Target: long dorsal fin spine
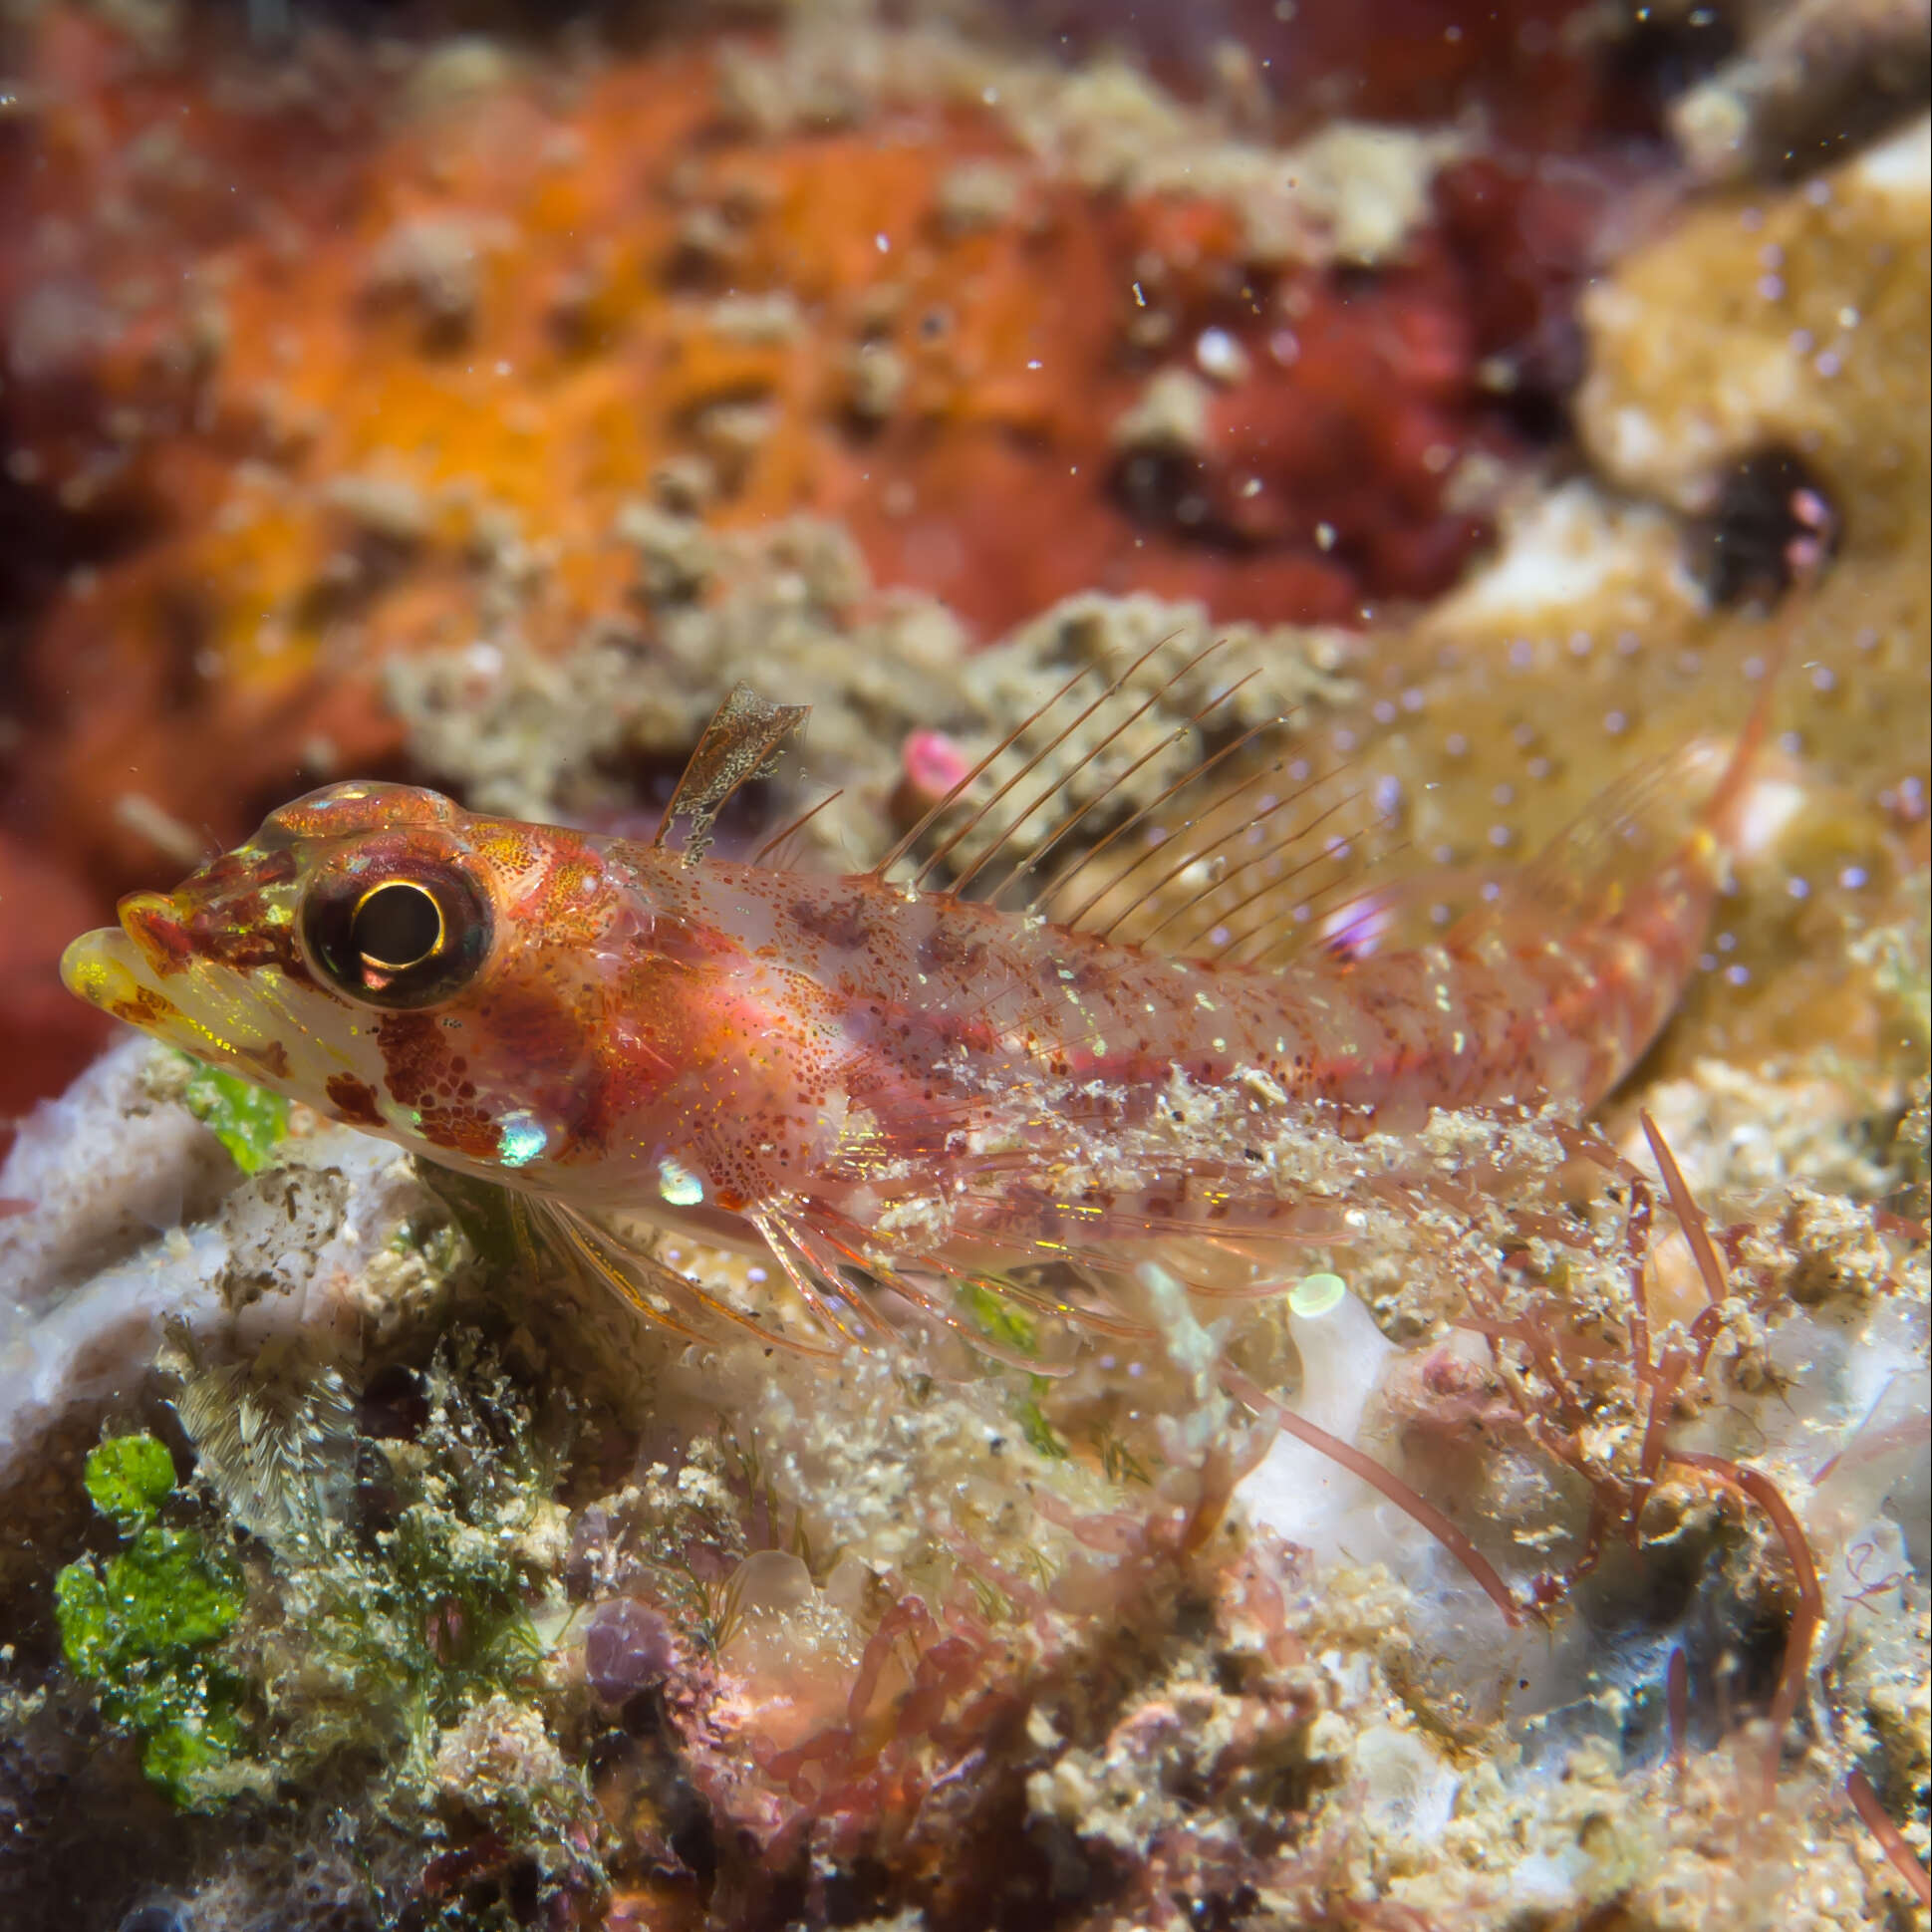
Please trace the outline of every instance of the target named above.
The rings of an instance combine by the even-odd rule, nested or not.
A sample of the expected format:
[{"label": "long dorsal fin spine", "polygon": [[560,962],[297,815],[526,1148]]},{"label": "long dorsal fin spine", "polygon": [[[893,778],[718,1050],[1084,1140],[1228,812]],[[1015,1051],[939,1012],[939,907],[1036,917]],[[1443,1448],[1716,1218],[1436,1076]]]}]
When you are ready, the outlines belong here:
[{"label": "long dorsal fin spine", "polygon": [[[1193,865],[1208,862],[1233,842],[1305,798],[1317,781],[1311,781],[1258,810],[1253,816],[1188,856],[1143,898],[1149,897]],[[1199,904],[1208,893],[1225,887],[1280,847],[1276,844],[1240,862],[1206,885],[1195,899],[1171,909],[1153,928],[1137,936],[1136,943],[1144,946]],[[1306,826],[1290,831],[1289,838],[1303,837],[1321,823],[1319,816]],[[1263,769],[1250,784],[1284,769],[1284,760]],[[1109,933],[1136,908],[1130,908],[1106,929]],[[1225,795],[1230,800],[1240,795],[1239,787]]]},{"label": "long dorsal fin spine", "polygon": [[[1331,880],[1309,892],[1296,909],[1309,918],[1330,897],[1349,888],[1359,886],[1359,879],[1353,875],[1344,875]],[[1266,942],[1250,964],[1259,964],[1284,944],[1289,936],[1278,931],[1274,938]],[[1319,863],[1327,854],[1319,853],[1312,856],[1289,877],[1293,877]],[[1250,930],[1249,938],[1268,931],[1270,925],[1279,926],[1279,921],[1263,921]]]},{"label": "long dorsal fin spine", "polygon": [[[1191,867],[1204,861],[1229,841],[1243,834],[1247,824],[1239,825],[1203,849],[1187,845],[1187,835],[1193,833],[1211,813],[1217,812],[1286,768],[1285,758],[1261,768],[1215,797],[1199,812],[1185,821],[1173,841],[1184,846],[1179,859],[1140,891],[1095,937],[1107,940],[1125,921]],[[1158,846],[1115,879],[1106,890],[1111,891],[1125,882],[1146,858],[1163,849]],[[1096,902],[1090,899],[1082,909],[1081,918]]]},{"label": "long dorsal fin spine", "polygon": [[[1173,842],[1184,844],[1180,856],[1165,871],[1143,886],[1134,899],[1112,917],[1106,925],[1096,930],[1096,938],[1109,940],[1118,928],[1193,867],[1209,860],[1226,839],[1216,840],[1204,849],[1185,845],[1186,838],[1200,827],[1201,819],[1197,817],[1184,821]],[[1267,767],[1224,794],[1217,804],[1231,802],[1265,779],[1276,767]],[[1174,916],[1171,912],[1154,931],[1168,925]],[[1152,933],[1140,937],[1137,943],[1143,943],[1153,937]],[[1131,875],[1131,870],[1114,883],[1121,884]],[[1228,837],[1238,836],[1242,827]],[[1210,885],[1222,883],[1215,879]]]},{"label": "long dorsal fin spine", "polygon": [[[1045,785],[952,883],[951,891],[962,895],[984,868],[999,855],[1032,816],[1067,788],[1075,777],[1084,770],[1226,641],[1217,638],[1177,670],[1080,756],[1070,768]],[[995,797],[987,802],[989,807],[1109,699],[1123,690],[1136,673],[1171,640],[1171,635],[1151,645],[1095,703],[1091,705]],[[1060,823],[1046,843],[1054,843],[1114,789],[1117,778]],[[990,897],[994,897],[1022,868],[1016,865]],[[1191,719],[1188,726],[1180,726],[1166,742],[1176,741],[1197,719]],[[985,816],[983,807],[972,823]],[[1162,747],[1158,745],[1146,755],[1151,756]],[[945,850],[959,842],[956,837]]]},{"label": "long dorsal fin spine", "polygon": [[1090,664],[1083,665],[1045,700],[1020,721],[938,800],[870,870],[870,875],[883,880],[893,867],[918,843],[1019,737],[1096,668]]},{"label": "long dorsal fin spine", "polygon": [[768,856],[844,795],[843,787],[827,794],[806,810],[796,815],[762,844],[751,857],[749,864],[754,868],[762,865]]},{"label": "long dorsal fin spine", "polygon": [[[1259,675],[1252,670],[1237,682],[1214,694],[1182,724],[1156,742],[1072,813],[1039,845],[1009,872],[987,898],[994,903],[1014,883],[1034,876],[1045,859],[1093,812],[1119,791],[1150,762],[1183,739]],[[1139,718],[1162,693],[1156,692],[1095,748],[1102,752],[1117,736]],[[1039,890],[1028,902],[1028,910],[1037,908],[1041,898],[1055,886]],[[1204,650],[1181,675],[1209,655]],[[1059,883],[1077,875],[1077,865]]]},{"label": "long dorsal fin spine", "polygon": [[[984,821],[987,815],[1083,724],[1123,690],[1130,679],[1170,640],[1163,638],[1151,645],[966,818],[926,860],[912,882],[917,888],[924,885],[929,874]],[[1057,787],[1048,787],[1010,824],[974,864],[975,872]],[[1058,699],[1058,695],[1035,712],[1028,723],[1039,721]],[[966,879],[954,881],[952,891],[962,891]]]},{"label": "long dorsal fin spine", "polygon": [[[1152,815],[1187,787],[1198,782],[1281,720],[1276,717],[1259,722],[1181,775],[1103,837],[1094,847],[1037,889],[1028,906],[1034,909],[1064,890],[1115,843],[1149,821]],[[1151,847],[1130,862],[1080,904],[1078,910],[1057,923],[1076,929],[1088,911],[1154,855],[1159,847]]]},{"label": "long dorsal fin spine", "polygon": [[[1211,916],[1208,924],[1177,943],[1177,950],[1186,958],[1217,927],[1225,927],[1259,899],[1281,888],[1331,855],[1326,848],[1313,854],[1277,877],[1265,879],[1232,906]],[[1361,795],[1353,792],[1337,800],[1311,818],[1292,827],[1215,884],[1224,888],[1249,870],[1279,857],[1286,849],[1317,832],[1321,826]],[[1312,782],[1288,802],[1298,802],[1317,781]],[[1268,922],[1264,921],[1253,932],[1264,930]]]},{"label": "long dorsal fin spine", "polygon": [[[1186,944],[1190,952],[1212,936],[1216,928],[1225,928],[1257,900],[1281,889],[1322,862],[1326,855],[1317,852],[1276,879],[1270,880],[1217,918],[1209,928],[1193,936]],[[1277,914],[1259,920],[1239,933],[1229,930],[1229,936],[1204,957],[1219,963],[1271,930],[1276,937],[1264,945],[1249,964],[1259,964],[1280,940],[1283,921]],[[1335,882],[1330,882],[1330,886],[1319,888],[1297,904],[1295,910],[1306,915]]]}]

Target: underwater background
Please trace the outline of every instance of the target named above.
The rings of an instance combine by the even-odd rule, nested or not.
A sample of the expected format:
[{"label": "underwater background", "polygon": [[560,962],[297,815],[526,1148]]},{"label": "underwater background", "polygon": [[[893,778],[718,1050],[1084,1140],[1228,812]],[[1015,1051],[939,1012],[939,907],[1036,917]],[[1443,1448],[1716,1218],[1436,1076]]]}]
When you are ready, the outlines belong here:
[{"label": "underwater background", "polygon": [[[1925,0],[827,0],[550,5],[424,0],[0,0],[0,1925],[107,1932],[464,1927],[1616,1931],[1928,1925],[1928,1363],[1931,31]],[[60,953],[130,890],[167,887],[300,792],[348,776],[432,784],[473,808],[648,838],[708,718],[736,681],[811,712],[802,758],[749,786],[717,828],[736,857],[818,799],[799,864],[861,869],[1008,734],[1081,804],[1090,748],[1022,728],[1075,670],[1119,675],[1146,652],[1146,760],[1098,802],[1093,835],[1226,743],[1198,715],[1242,677],[1227,733],[1275,717],[1376,807],[1363,856],[1477,894],[1629,772],[1745,715],[1776,675],[1752,836],[1675,1019],[1591,1129],[1442,1113],[1387,1155],[1438,1177],[1428,1212],[1394,1210],[1385,1174],[1309,1143],[1267,1150],[1355,1220],[1292,1260],[1274,1296],[1201,1305],[1154,1279],[1138,1336],[1058,1333],[1035,1308],[967,1290],[948,1348],[839,1360],[671,1333],[522,1234],[500,1197],[111,1025],[60,985]],[[1268,1426],[1275,1403],[1349,1446],[1454,1528],[1515,1610],[1391,1492]],[[778,1293],[755,1258],[674,1242],[657,1253],[735,1306]]]}]

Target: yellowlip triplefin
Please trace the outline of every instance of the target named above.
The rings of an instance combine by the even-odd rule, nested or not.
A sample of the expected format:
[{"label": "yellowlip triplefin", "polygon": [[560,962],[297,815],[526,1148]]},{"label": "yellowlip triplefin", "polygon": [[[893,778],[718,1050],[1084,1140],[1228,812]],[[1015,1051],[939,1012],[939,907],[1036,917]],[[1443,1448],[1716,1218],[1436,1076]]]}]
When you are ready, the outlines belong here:
[{"label": "yellowlip triplefin", "polygon": [[[1254,1120],[1305,1119],[1351,1137],[1418,1126],[1432,1109],[1597,1102],[1656,1036],[1692,970],[1742,816],[1765,700],[1727,761],[1701,743],[1618,786],[1537,859],[1437,935],[1406,945],[1297,943],[1286,919],[1231,963],[1225,929],[1166,948],[1115,940],[1116,905],[1158,851],[1131,817],[1021,909],[889,875],[984,777],[979,766],[881,865],[846,877],[709,855],[710,824],[722,802],[769,763],[806,714],[737,688],[711,720],[652,843],[470,813],[436,792],[392,783],[338,782],[272,812],[253,839],[202,867],[172,893],[138,893],[66,952],[63,975],[78,995],[156,1036],[439,1164],[498,1182],[581,1258],[675,1327],[718,1315],[760,1326],[607,1227],[624,1214],[771,1258],[833,1338],[886,1323],[852,1272],[951,1322],[962,1281],[1015,1291],[1039,1263],[1102,1278],[1177,1238],[1233,1248],[1292,1231],[1298,1206],[1247,1146]],[[1313,825],[1260,845],[1256,891]],[[1192,1130],[1177,1097],[1238,1093]],[[1113,886],[1067,914],[1072,889],[1114,861]],[[1233,821],[1250,829],[1291,802],[1268,798]],[[1207,772],[1224,813],[1246,789]]]}]

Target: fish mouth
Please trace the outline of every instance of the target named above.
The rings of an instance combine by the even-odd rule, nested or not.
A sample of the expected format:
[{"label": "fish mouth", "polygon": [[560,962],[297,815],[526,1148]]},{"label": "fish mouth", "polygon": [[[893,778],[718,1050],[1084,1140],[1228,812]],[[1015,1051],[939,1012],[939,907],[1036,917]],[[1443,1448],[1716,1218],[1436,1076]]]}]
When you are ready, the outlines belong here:
[{"label": "fish mouth", "polygon": [[172,897],[155,891],[125,895],[116,908],[121,927],[96,929],[80,936],[65,949],[61,964],[62,978],[69,990],[90,1003],[111,1010],[110,1001],[127,997],[134,983],[158,992],[158,980],[181,973],[194,964],[190,934]]},{"label": "fish mouth", "polygon": [[94,929],[74,939],[63,952],[60,968],[65,987],[85,1002],[197,1057],[248,1066],[260,1044],[241,1037],[242,1029],[212,1023],[214,1005],[236,1003],[212,1001],[187,949],[187,934],[164,894],[132,894],[121,906],[122,927]]},{"label": "fish mouth", "polygon": [[70,992],[99,1009],[154,1032],[185,1021],[179,1007],[161,988],[142,950],[125,929],[104,928],[85,933],[67,945],[60,964],[61,978]]}]

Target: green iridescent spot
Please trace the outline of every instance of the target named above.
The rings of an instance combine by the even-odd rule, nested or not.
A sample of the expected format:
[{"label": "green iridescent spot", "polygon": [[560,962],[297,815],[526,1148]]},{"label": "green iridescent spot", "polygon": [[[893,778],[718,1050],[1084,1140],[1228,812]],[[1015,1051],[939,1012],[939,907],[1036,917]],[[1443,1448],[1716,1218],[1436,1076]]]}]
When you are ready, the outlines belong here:
[{"label": "green iridescent spot", "polygon": [[1289,1307],[1294,1314],[1306,1318],[1319,1318],[1331,1312],[1346,1295],[1346,1284],[1340,1275],[1329,1272],[1316,1272],[1303,1277],[1290,1291],[1288,1297]]},{"label": "green iridescent spot", "polygon": [[677,1161],[668,1158],[660,1162],[659,1171],[661,1196],[668,1204],[680,1207],[696,1206],[704,1200],[704,1180]]},{"label": "green iridescent spot", "polygon": [[498,1144],[498,1158],[506,1167],[519,1168],[527,1165],[543,1154],[550,1138],[544,1127],[527,1111],[518,1110],[505,1116],[499,1127]]}]

